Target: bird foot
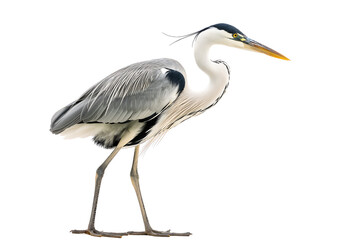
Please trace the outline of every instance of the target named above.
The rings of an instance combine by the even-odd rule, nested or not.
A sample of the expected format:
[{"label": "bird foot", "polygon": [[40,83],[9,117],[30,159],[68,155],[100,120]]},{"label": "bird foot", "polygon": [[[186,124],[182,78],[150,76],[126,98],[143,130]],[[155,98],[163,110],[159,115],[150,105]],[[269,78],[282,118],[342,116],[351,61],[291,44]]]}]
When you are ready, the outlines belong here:
[{"label": "bird foot", "polygon": [[161,237],[179,236],[190,236],[191,234],[190,232],[180,233],[178,233],[170,232],[170,230],[166,231],[159,231],[151,229],[150,230],[137,232],[133,231],[130,231],[126,233],[129,235],[145,235]]},{"label": "bird foot", "polygon": [[86,230],[72,230],[70,231],[74,234],[86,234],[97,237],[108,237],[121,238],[122,236],[126,236],[129,234],[125,232],[125,233],[106,232],[95,230],[97,229],[88,229]]}]

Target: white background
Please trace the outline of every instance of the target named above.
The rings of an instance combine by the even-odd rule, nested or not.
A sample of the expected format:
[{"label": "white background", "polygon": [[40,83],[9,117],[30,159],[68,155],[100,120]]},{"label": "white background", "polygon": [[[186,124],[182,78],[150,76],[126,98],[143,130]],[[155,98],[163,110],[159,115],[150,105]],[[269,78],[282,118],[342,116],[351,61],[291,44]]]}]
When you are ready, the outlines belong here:
[{"label": "white background", "polygon": [[[79,97],[87,88],[114,71],[133,62],[162,57],[170,57],[179,60],[188,71],[189,81],[197,82],[202,76],[194,64],[190,38],[169,47],[173,39],[161,34],[183,35],[220,22],[232,24],[252,38],[280,52],[293,61],[287,62],[260,54],[222,47],[214,47],[211,58],[225,60],[231,67],[231,81],[227,92],[217,106],[202,115],[185,122],[168,133],[161,142],[141,155],[139,167],[141,185],[151,225],[158,230],[189,231],[194,234],[188,239],[317,239],[360,239],[360,211],[360,131],[359,16],[356,1],[213,1],[35,1],[10,1],[0,3],[0,38],[1,124],[0,222],[2,239],[92,239],[86,235],[71,235],[69,230],[86,228],[90,214],[96,169],[110,152],[94,145],[90,139],[66,140],[49,132],[50,119],[55,111]],[[133,149],[122,150],[106,171],[101,192],[96,225],[99,230],[114,231],[142,230],[143,226],[138,204],[129,177]],[[129,236],[123,239],[145,239],[146,237]]]}]

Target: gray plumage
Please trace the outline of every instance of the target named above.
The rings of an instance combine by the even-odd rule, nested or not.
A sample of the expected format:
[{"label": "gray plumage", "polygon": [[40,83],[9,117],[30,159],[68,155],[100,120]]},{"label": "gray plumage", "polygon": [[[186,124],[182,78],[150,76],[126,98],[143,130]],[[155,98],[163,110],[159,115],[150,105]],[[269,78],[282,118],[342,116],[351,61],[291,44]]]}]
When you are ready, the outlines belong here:
[{"label": "gray plumage", "polygon": [[[71,127],[77,124],[88,123],[123,124],[123,125],[136,120],[149,120],[162,112],[175,101],[179,94],[179,83],[175,82],[169,78],[168,73],[170,70],[178,72],[185,76],[184,68],[175,60],[164,58],[136,63],[115,72],[96,84],[88,90],[77,100],[55,113],[51,121],[51,132],[58,134]],[[117,126],[121,133],[121,126]],[[114,128],[114,126],[109,126],[109,128]]]}]

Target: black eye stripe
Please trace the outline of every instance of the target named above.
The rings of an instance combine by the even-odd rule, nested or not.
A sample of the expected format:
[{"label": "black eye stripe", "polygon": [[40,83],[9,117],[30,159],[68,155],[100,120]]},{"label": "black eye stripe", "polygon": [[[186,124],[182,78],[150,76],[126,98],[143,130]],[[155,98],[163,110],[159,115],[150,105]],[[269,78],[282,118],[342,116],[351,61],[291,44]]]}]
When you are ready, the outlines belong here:
[{"label": "black eye stripe", "polygon": [[241,31],[233,26],[232,26],[228,24],[222,23],[218,23],[220,24],[216,24],[209,27],[214,27],[220,30],[223,30],[229,33],[237,33],[239,36],[239,34],[243,35]]}]

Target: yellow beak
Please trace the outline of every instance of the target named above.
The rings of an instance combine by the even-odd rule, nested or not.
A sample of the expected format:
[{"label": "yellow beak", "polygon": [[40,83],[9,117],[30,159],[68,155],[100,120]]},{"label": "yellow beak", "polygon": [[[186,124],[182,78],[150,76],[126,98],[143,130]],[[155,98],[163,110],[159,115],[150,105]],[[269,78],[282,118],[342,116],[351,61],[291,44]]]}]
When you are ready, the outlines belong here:
[{"label": "yellow beak", "polygon": [[270,48],[255,41],[251,39],[247,39],[247,44],[251,50],[252,50],[263,53],[270,56],[284,60],[291,60],[286,57],[278,52]]}]

